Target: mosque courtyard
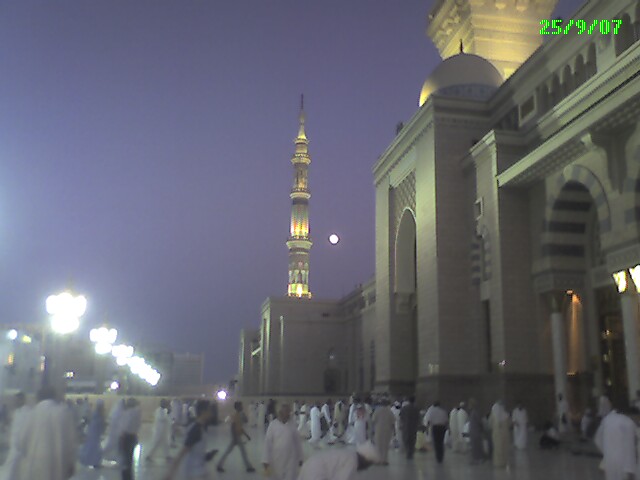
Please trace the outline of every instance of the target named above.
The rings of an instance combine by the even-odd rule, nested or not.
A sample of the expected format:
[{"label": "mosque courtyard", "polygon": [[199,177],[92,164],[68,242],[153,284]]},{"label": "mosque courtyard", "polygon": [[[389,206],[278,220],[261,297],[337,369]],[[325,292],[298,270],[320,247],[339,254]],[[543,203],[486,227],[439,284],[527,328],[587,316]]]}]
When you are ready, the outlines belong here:
[{"label": "mosque courtyard", "polygon": [[[422,453],[418,451],[413,461],[408,461],[397,451],[390,451],[390,466],[374,466],[358,474],[357,478],[373,480],[415,480],[430,479],[445,480],[463,479],[486,480],[492,479],[543,480],[581,480],[604,479],[602,472],[598,469],[599,459],[591,456],[574,455],[569,447],[554,451],[542,451],[532,442],[537,436],[530,435],[530,448],[524,452],[512,452],[509,470],[495,470],[488,461],[479,465],[469,465],[469,456],[462,454],[455,454],[448,450],[443,465],[436,464],[433,452]],[[264,436],[251,429],[252,441],[247,444],[248,455],[257,472],[252,474],[246,473],[242,465],[239,451],[232,452],[225,464],[225,473],[216,472],[215,465],[216,457],[210,465],[210,478],[236,480],[255,479],[266,478],[262,475],[260,463]],[[167,470],[166,462],[159,458],[151,464],[145,463],[138,448],[135,455],[137,480],[162,480]],[[112,466],[106,466],[98,470],[89,469],[78,465],[74,480],[115,480],[121,478],[119,468]],[[221,425],[208,430],[208,448],[225,449],[229,440],[229,429],[227,425]],[[151,424],[144,424],[140,437],[143,451],[151,436]],[[304,441],[305,459],[315,451]],[[2,449],[2,462],[6,454],[6,448]],[[172,455],[177,455],[178,449],[172,449]]]}]

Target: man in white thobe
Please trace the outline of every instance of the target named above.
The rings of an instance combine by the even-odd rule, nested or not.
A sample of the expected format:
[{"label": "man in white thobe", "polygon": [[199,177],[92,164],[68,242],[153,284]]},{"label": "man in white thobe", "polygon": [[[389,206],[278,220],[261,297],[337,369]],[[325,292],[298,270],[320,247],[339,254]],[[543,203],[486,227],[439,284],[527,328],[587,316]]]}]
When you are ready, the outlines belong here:
[{"label": "man in white thobe", "polygon": [[108,429],[107,438],[103,448],[103,458],[107,460],[116,461],[118,458],[118,452],[119,446],[118,444],[121,432],[121,421],[124,410],[124,399],[119,399],[113,406],[108,419]]},{"label": "man in white thobe", "polygon": [[[454,452],[457,452],[458,445],[457,441],[458,437],[461,433],[458,428],[457,414],[460,407],[454,407],[449,414],[449,441],[452,448]],[[447,442],[445,439],[445,445]]]},{"label": "man in white thobe", "polygon": [[465,452],[467,448],[467,444],[464,437],[465,428],[469,418],[467,411],[465,409],[465,403],[461,402],[458,409],[456,417],[457,423],[458,433],[457,437],[453,439],[454,445],[454,450],[458,452]]},{"label": "man in white thobe", "polygon": [[374,445],[370,441],[358,446],[355,450],[350,448],[330,449],[316,454],[312,456],[303,464],[298,480],[352,480],[356,478],[356,472],[367,468],[371,465],[379,462],[379,453]]},{"label": "man in white thobe", "polygon": [[309,406],[304,402],[300,408],[300,411],[298,419],[298,432],[301,437],[306,439],[310,436],[308,425],[308,412]]},{"label": "man in white thobe", "polygon": [[264,432],[265,427],[266,413],[266,406],[263,400],[258,404],[257,415],[257,425],[259,432]]},{"label": "man in white thobe", "polygon": [[512,419],[514,430],[514,445],[516,449],[525,450],[527,446],[527,439],[528,417],[526,410],[522,406],[519,401],[512,413]]},{"label": "man in white thobe", "polygon": [[503,402],[499,400],[493,405],[490,416],[491,433],[492,437],[493,453],[493,463],[494,467],[502,468],[507,466],[509,453],[509,424],[510,418],[504,407]]},{"label": "man in white thobe", "polygon": [[331,413],[331,409],[332,403],[329,398],[326,403],[322,406],[321,411],[321,417],[325,420],[329,430],[327,432],[325,436],[326,439],[329,444],[335,443],[336,437],[334,433],[333,423]]},{"label": "man in white thobe", "polygon": [[335,437],[344,443],[343,437],[345,432],[345,425],[347,418],[347,411],[345,403],[341,400],[338,400],[335,405],[334,410],[334,425],[333,423]]},{"label": "man in white thobe", "polygon": [[76,430],[74,420],[68,406],[55,400],[55,390],[45,387],[38,395],[40,401],[30,412],[25,431],[22,448],[24,452],[20,479],[25,480],[68,480],[74,475],[76,459]]},{"label": "man in white thobe", "polygon": [[22,449],[24,445],[24,437],[31,412],[31,408],[26,403],[24,392],[20,392],[15,395],[15,409],[11,426],[10,435],[10,447],[8,455],[4,465],[4,480],[15,480],[19,479],[19,470],[24,453]]},{"label": "man in white thobe", "polygon": [[170,460],[169,449],[169,444],[171,428],[171,420],[168,413],[168,402],[164,399],[162,399],[159,406],[156,410],[154,416],[154,420],[152,441],[150,445],[149,450],[146,456],[146,461],[151,461],[158,447],[162,449],[162,453],[166,460]]},{"label": "man in white thobe", "polygon": [[289,404],[280,404],[278,411],[278,417],[270,423],[266,433],[263,451],[262,461],[267,477],[276,480],[296,480],[299,468],[303,461],[303,454],[301,440],[299,436],[293,419],[291,419],[291,410]]},{"label": "man in white thobe", "polygon": [[375,410],[372,417],[372,424],[375,432],[374,437],[375,444],[380,454],[380,460],[383,465],[388,465],[388,452],[391,439],[393,435],[395,423],[395,417],[389,406],[389,401],[385,399]]},{"label": "man in white thobe", "polygon": [[320,441],[322,437],[321,426],[320,420],[321,414],[320,409],[316,403],[311,409],[310,414],[310,421],[311,437],[309,441],[312,445],[316,446]]},{"label": "man in white thobe", "polygon": [[603,454],[603,459],[601,463],[601,467],[605,473],[606,480],[626,480],[631,478],[635,475],[637,464],[635,443],[636,429],[636,425],[630,418],[617,412],[613,409],[602,421],[596,433],[594,440],[596,445]]}]

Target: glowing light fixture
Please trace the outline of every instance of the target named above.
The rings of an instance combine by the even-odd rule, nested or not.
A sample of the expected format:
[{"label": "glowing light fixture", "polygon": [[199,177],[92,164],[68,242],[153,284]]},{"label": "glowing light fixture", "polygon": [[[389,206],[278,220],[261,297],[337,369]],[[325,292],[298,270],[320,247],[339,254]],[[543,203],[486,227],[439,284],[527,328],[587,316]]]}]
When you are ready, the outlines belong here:
[{"label": "glowing light fixture", "polygon": [[619,293],[624,293],[627,289],[627,284],[626,271],[621,271],[612,274],[617,287]]},{"label": "glowing light fixture", "polygon": [[334,234],[329,235],[328,239],[329,241],[332,245],[336,245],[339,243],[340,239],[340,238],[337,234],[333,233]]},{"label": "glowing light fixture", "polygon": [[226,400],[227,396],[227,392],[223,390],[219,390],[217,393],[217,397],[218,399],[223,401]]},{"label": "glowing light fixture", "polygon": [[14,329],[12,329],[8,331],[7,335],[7,339],[11,340],[11,341],[15,340],[18,336],[18,332]]},{"label": "glowing light fixture", "polygon": [[87,305],[87,299],[83,296],[73,296],[70,292],[66,291],[58,295],[52,295],[47,298],[46,303],[46,310],[51,316],[51,325],[54,332],[61,334],[68,334],[78,329],[80,317],[85,313]]},{"label": "glowing light fixture", "polygon": [[636,265],[635,267],[629,269],[629,272],[632,278],[638,292],[640,293],[640,265]]},{"label": "glowing light fixture", "polygon": [[113,390],[118,390],[119,388],[119,383],[117,381],[113,381],[110,385],[110,389]]}]

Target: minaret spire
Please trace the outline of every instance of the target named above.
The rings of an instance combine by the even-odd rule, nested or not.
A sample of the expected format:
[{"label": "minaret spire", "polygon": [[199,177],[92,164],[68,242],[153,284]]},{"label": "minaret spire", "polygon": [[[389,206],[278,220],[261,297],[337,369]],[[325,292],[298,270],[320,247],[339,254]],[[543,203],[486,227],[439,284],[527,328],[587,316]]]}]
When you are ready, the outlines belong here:
[{"label": "minaret spire", "polygon": [[304,95],[301,95],[298,134],[295,140],[295,152],[291,160],[294,168],[294,179],[290,197],[292,201],[292,207],[290,229],[290,235],[286,243],[289,250],[289,277],[287,295],[291,297],[310,298],[311,294],[309,288],[309,254],[312,244],[309,234],[309,217],[308,210],[310,195],[308,188],[308,168],[311,161],[308,151],[308,141],[305,130]]}]

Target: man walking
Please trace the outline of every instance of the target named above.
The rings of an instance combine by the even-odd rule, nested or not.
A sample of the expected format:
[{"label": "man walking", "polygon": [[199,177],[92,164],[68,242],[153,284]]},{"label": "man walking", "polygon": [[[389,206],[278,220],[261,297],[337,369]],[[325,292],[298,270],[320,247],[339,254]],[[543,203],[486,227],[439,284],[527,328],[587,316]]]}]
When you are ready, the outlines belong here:
[{"label": "man walking", "polygon": [[134,398],[129,398],[126,403],[126,408],[122,416],[121,425],[121,432],[119,444],[122,461],[122,480],[134,480],[133,459],[133,455],[135,448],[138,443],[138,434],[141,427],[142,420],[141,411],[139,404]]},{"label": "man walking", "polygon": [[247,473],[255,472],[255,470],[249,461],[241,438],[244,436],[249,440],[251,439],[244,429],[243,424],[244,416],[242,402],[238,401],[234,403],[235,412],[232,416],[231,421],[231,442],[221,458],[217,466],[217,472],[225,472],[223,465],[227,457],[236,446],[239,448]]},{"label": "man walking", "polygon": [[427,411],[424,418],[424,423],[427,428],[431,427],[431,431],[437,463],[442,463],[444,458],[444,438],[449,420],[449,417],[446,411],[440,406],[440,402],[436,401]]},{"label": "man walking", "polygon": [[374,437],[375,444],[380,454],[380,460],[383,465],[388,465],[388,452],[395,425],[395,417],[389,406],[389,400],[383,399],[380,406],[375,409],[372,419],[372,424],[375,432]]},{"label": "man walking", "polygon": [[299,468],[303,461],[302,443],[295,426],[295,422],[291,419],[291,409],[289,405],[282,403],[278,410],[278,417],[270,423],[266,433],[262,461],[264,467],[269,477],[275,480],[296,480]]},{"label": "man walking", "polygon": [[412,459],[414,454],[419,417],[420,414],[418,409],[415,405],[415,397],[411,396],[405,406],[403,406],[400,412],[400,418],[403,441],[407,457],[407,459]]}]

